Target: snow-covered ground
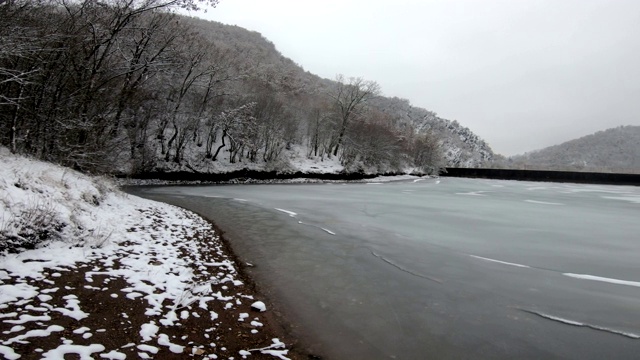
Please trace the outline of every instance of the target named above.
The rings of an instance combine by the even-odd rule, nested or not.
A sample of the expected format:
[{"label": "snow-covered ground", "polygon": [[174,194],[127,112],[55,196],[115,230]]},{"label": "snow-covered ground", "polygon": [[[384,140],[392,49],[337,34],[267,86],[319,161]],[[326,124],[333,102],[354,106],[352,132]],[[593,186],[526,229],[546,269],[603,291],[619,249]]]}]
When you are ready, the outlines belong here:
[{"label": "snow-covered ground", "polygon": [[[4,148],[0,148],[0,326],[0,354],[7,359],[61,359],[67,354],[75,354],[83,358],[123,359],[128,358],[227,358],[272,357],[285,359],[288,352],[287,345],[265,331],[264,306],[245,285],[211,224],[194,214],[172,206],[125,195],[107,180],[89,177],[65,168],[12,155]],[[19,249],[22,245],[33,249]]]},{"label": "snow-covered ground", "polygon": [[[164,161],[161,154],[157,154],[158,158],[158,169],[169,172],[180,171],[193,171],[193,169],[203,173],[225,173],[247,169],[259,171],[275,171],[288,173],[298,171],[308,173],[329,173],[336,174],[346,170],[337,157],[308,156],[309,150],[307,146],[297,145],[292,145],[290,149],[284,149],[278,160],[267,162],[260,160],[252,162],[245,158],[237,159],[234,163],[230,163],[227,148],[222,151],[216,161],[205,158],[204,150],[194,144],[188,144],[187,149],[184,154],[185,158],[181,165],[171,161]],[[216,148],[221,145],[220,141],[213,146]],[[121,168],[126,172],[130,170],[126,168]]]}]

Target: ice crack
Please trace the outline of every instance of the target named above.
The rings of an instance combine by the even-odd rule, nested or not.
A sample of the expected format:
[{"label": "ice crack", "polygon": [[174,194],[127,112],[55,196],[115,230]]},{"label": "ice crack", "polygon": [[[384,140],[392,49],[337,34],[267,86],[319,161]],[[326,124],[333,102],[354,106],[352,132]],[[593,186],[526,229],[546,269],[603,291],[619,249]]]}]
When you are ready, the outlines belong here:
[{"label": "ice crack", "polygon": [[536,311],[527,309],[519,309],[525,312],[536,315],[540,317],[572,326],[589,328],[594,330],[606,332],[627,337],[633,339],[640,339],[640,335],[633,333],[623,331],[595,325],[580,322],[564,318],[559,317]]},{"label": "ice crack", "polygon": [[413,272],[413,271],[406,269],[399,265],[372,251],[371,250],[372,255],[373,255],[378,258],[390,265],[404,272],[414,276],[433,281],[442,284],[442,281],[438,279],[427,276]]}]

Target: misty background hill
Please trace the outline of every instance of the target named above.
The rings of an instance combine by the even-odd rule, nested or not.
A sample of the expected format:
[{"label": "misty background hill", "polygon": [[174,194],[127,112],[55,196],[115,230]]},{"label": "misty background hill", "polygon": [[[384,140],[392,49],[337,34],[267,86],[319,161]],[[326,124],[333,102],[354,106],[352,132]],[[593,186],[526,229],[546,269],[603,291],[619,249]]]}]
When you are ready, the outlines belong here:
[{"label": "misty background hill", "polygon": [[245,168],[260,170],[295,171],[305,162],[305,169],[377,173],[414,171],[421,173],[434,173],[445,166],[478,167],[490,163],[495,156],[486,142],[458,122],[440,118],[435,112],[412,106],[408,100],[384,96],[375,80],[338,76],[334,79],[323,79],[306,71],[279,52],[273,44],[258,33],[238,27],[177,15],[157,7],[159,3],[103,2],[88,1],[68,3],[15,1],[1,8],[0,43],[0,143],[15,153],[26,154],[88,172],[124,173],[128,174],[163,171],[223,172]]},{"label": "misty background hill", "polygon": [[640,173],[640,126],[621,126],[601,131],[576,139],[535,151],[511,157],[507,161],[508,167],[534,169],[567,170],[601,172]]}]

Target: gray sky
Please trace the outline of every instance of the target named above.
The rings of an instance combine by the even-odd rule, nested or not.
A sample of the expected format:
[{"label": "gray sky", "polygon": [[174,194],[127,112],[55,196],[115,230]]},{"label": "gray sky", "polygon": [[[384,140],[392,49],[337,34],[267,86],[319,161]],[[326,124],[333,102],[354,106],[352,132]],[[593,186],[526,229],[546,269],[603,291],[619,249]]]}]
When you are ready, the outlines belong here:
[{"label": "gray sky", "polygon": [[414,105],[436,112],[442,117],[458,121],[486,140],[497,154],[511,155],[545,147],[619,125],[640,125],[640,0],[445,0],[429,1],[395,0],[222,0],[217,8],[197,16],[257,31],[274,43],[280,52],[316,75],[333,79],[338,73],[378,81],[385,95],[406,98]]}]

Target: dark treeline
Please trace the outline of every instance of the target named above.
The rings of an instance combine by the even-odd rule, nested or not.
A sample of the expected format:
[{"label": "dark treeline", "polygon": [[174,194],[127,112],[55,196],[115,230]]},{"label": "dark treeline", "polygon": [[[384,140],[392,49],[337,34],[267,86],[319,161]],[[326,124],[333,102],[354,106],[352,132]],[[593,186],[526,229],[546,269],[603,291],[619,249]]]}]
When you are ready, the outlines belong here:
[{"label": "dark treeline", "polygon": [[214,163],[234,163],[279,164],[283,162],[283,153],[295,146],[304,150],[306,156],[322,159],[337,157],[348,171],[370,170],[379,172],[398,171],[412,166],[425,173],[435,172],[444,165],[438,135],[371,104],[381,91],[375,82],[339,76],[333,81],[319,79],[280,55],[273,46],[261,37],[271,48],[251,44],[256,35],[242,29],[175,15],[171,9],[192,4],[154,0],[63,1],[14,1],[0,4],[0,143],[15,153],[22,153],[89,172],[115,172],[136,173],[176,170],[208,171]]},{"label": "dark treeline", "polygon": [[446,168],[442,176],[453,177],[480,178],[491,179],[533,181],[552,182],[580,183],[595,184],[626,185],[640,186],[640,174],[622,173],[589,172],[571,171],[537,170],[511,169],[464,168]]}]

